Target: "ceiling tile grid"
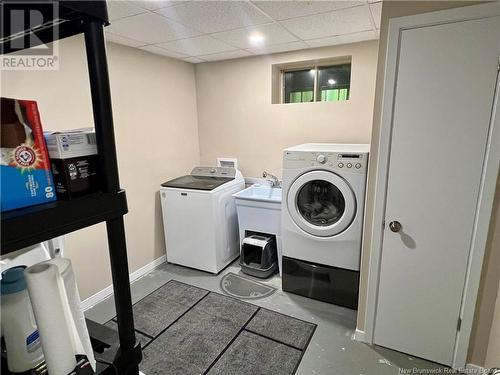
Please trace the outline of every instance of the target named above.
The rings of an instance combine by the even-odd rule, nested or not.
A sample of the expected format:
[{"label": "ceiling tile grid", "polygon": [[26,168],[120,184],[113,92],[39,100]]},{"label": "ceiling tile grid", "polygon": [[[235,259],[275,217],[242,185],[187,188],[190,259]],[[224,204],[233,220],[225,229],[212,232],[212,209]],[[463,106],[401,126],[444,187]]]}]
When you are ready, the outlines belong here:
[{"label": "ceiling tile grid", "polygon": [[282,1],[276,0],[234,1],[118,0],[108,0],[108,8],[111,24],[106,29],[106,39],[111,42],[129,46],[160,55],[172,57],[196,64],[201,62],[231,59],[256,55],[268,54],[377,39],[379,34],[382,2],[377,0],[337,1]]},{"label": "ceiling tile grid", "polygon": [[139,49],[163,56],[172,57],[178,59],[183,59],[189,57],[189,54],[180,53],[167,50],[156,45],[145,45],[147,46],[143,46],[139,47]]},{"label": "ceiling tile grid", "polygon": [[162,48],[191,56],[197,56],[201,55],[225,52],[235,50],[236,48],[208,35],[205,35],[197,37],[177,40],[170,42],[157,45]]},{"label": "ceiling tile grid", "polygon": [[257,25],[271,22],[272,20],[248,2],[240,1],[191,1],[166,8],[162,8],[156,11],[168,19],[178,22],[207,34],[241,28],[249,26]]},{"label": "ceiling tile grid", "polygon": [[229,31],[213,34],[214,37],[241,49],[249,49],[256,47],[248,37],[253,33],[259,34],[265,36],[265,43],[262,43],[262,46],[269,45],[273,45],[293,42],[299,40],[297,38],[278,23],[273,23],[269,24],[249,27],[247,28]]},{"label": "ceiling tile grid", "polygon": [[368,4],[350,8],[314,15],[290,19],[281,22],[281,24],[304,40],[322,38],[326,37],[370,30],[373,28]]}]

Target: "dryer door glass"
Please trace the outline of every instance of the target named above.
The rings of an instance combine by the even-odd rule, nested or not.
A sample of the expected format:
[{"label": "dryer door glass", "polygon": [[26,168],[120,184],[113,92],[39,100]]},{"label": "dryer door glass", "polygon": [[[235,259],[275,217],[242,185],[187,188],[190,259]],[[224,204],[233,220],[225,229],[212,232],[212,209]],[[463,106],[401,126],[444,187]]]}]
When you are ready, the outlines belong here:
[{"label": "dryer door glass", "polygon": [[356,199],[352,189],[345,179],[333,172],[320,170],[306,172],[295,179],[286,192],[286,202],[287,210],[296,225],[310,235],[322,237],[331,237],[341,233],[348,228],[355,218],[356,212]]},{"label": "dryer door glass", "polygon": [[297,209],[305,220],[316,226],[330,226],[337,222],[342,216],[345,210],[345,200],[343,195],[339,189],[333,184],[328,181],[322,180],[314,180],[306,183],[302,186],[297,195]]}]

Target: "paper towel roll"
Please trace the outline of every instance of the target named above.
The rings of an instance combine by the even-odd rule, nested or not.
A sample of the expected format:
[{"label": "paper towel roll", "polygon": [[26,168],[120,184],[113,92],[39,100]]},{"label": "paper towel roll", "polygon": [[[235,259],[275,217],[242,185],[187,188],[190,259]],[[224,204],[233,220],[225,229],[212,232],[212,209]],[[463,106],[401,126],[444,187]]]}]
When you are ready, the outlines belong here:
[{"label": "paper towel roll", "polygon": [[36,322],[40,333],[40,337],[47,367],[50,375],[66,375],[72,371],[76,365],[75,352],[75,341],[73,329],[74,323],[68,301],[63,280],[56,265],[44,263],[41,263],[30,267],[25,270],[25,276]]},{"label": "paper towel roll", "polygon": [[43,263],[53,264],[57,266],[63,279],[67,295],[69,305],[75,326],[74,334],[76,339],[75,354],[85,354],[95,372],[96,364],[90,339],[84,315],[81,306],[81,302],[72,267],[70,259],[64,258],[55,258]]}]

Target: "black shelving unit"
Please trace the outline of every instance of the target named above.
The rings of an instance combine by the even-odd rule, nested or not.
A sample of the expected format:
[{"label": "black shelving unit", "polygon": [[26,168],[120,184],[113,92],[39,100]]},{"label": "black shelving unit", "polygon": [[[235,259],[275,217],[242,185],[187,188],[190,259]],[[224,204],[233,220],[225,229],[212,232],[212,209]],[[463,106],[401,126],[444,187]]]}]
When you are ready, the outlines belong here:
[{"label": "black shelving unit", "polygon": [[[120,187],[115,144],[107,61],[103,28],[109,24],[106,4],[105,0],[78,1],[72,0],[47,0],[17,1],[9,0],[0,4],[2,11],[2,23],[0,31],[0,54],[7,54],[15,51],[16,41],[34,34],[37,38],[30,38],[31,43],[35,40],[46,43],[78,34],[84,34],[99,162],[102,191],[69,201],[58,201],[2,213],[1,222],[1,254],[5,254],[58,236],[102,222],[106,222],[118,328],[118,338],[113,350],[112,364],[105,366],[100,365],[97,373],[104,374],[137,375],[139,371],[138,366],[142,358],[141,345],[135,338],[123,215],[127,213],[127,203],[125,193]],[[24,30],[16,30],[10,22],[7,12],[12,6],[17,9],[36,10],[43,15],[43,24]],[[88,326],[93,343],[100,343],[106,346],[113,346],[109,329],[91,322]]]}]

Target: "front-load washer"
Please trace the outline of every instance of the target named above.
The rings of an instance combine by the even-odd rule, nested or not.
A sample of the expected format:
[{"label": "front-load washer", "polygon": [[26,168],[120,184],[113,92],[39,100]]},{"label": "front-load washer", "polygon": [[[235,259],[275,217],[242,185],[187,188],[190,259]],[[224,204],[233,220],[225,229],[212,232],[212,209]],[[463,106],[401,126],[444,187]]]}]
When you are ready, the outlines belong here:
[{"label": "front-load washer", "polygon": [[236,208],[233,194],[245,188],[245,183],[241,173],[234,168],[220,167],[195,167],[190,174],[162,183],[160,190],[167,258],[168,262],[217,274],[239,256],[239,234]]},{"label": "front-load washer", "polygon": [[353,308],[357,307],[364,207],[369,148],[367,144],[304,144],[283,150],[283,193],[282,226],[283,266],[283,290],[325,301]]}]

